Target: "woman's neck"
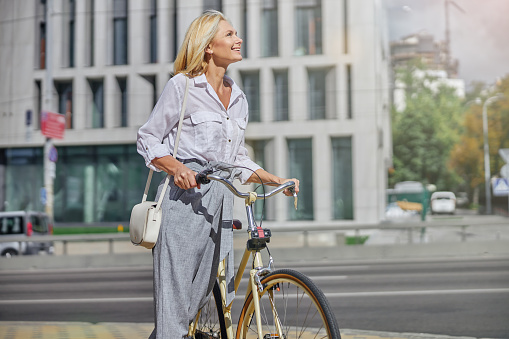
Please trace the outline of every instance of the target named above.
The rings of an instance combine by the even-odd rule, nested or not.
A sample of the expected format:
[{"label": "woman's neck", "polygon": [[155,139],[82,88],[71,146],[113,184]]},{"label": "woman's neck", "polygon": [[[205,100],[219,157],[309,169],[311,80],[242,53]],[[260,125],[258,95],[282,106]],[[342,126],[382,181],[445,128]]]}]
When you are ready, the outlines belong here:
[{"label": "woman's neck", "polygon": [[207,70],[205,73],[208,82],[217,93],[223,92],[224,88],[225,90],[224,78],[226,70],[225,68],[214,66],[215,65],[209,63]]}]

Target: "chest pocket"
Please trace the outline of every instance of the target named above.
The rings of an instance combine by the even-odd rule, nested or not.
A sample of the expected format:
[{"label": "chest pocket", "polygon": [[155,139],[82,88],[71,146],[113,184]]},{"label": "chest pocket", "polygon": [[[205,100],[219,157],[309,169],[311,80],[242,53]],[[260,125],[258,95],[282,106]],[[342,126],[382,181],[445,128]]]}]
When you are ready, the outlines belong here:
[{"label": "chest pocket", "polygon": [[221,148],[221,144],[224,139],[222,131],[222,119],[220,114],[212,112],[195,112],[190,117],[193,127],[195,135],[195,146],[199,152],[203,152],[217,150]]}]

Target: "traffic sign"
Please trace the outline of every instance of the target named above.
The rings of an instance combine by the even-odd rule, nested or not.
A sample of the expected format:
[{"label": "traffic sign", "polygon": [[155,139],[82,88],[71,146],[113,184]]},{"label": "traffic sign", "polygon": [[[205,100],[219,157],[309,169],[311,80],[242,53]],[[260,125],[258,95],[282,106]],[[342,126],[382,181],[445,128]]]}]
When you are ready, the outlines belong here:
[{"label": "traffic sign", "polygon": [[505,178],[494,178],[493,181],[493,195],[496,196],[508,196],[509,194],[509,180]]},{"label": "traffic sign", "polygon": [[45,111],[41,111],[41,130],[42,134],[49,138],[63,139],[65,127],[65,116],[61,114]]},{"label": "traffic sign", "polygon": [[509,164],[506,164],[501,168],[500,173],[503,178],[509,179]]},{"label": "traffic sign", "polygon": [[43,206],[45,206],[47,201],[47,197],[46,190],[43,186],[40,190],[40,201]]},{"label": "traffic sign", "polygon": [[57,162],[58,158],[58,153],[56,147],[52,146],[49,151],[48,158],[51,162]]},{"label": "traffic sign", "polygon": [[499,149],[499,153],[500,155],[506,163],[509,163],[509,148],[505,148],[507,149]]}]

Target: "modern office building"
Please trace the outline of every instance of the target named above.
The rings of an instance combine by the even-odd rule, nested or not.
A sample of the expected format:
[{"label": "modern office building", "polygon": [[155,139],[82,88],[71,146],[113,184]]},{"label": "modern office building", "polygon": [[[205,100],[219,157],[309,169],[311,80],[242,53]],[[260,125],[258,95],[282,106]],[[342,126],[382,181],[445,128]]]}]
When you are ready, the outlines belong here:
[{"label": "modern office building", "polygon": [[385,12],[380,0],[20,0],[0,0],[0,147],[0,210],[44,210],[43,149],[45,138],[41,133],[41,111],[51,111],[66,115],[64,139],[53,139],[57,152],[52,154],[56,167],[54,178],[54,216],[56,222],[119,222],[128,220],[131,207],[140,200],[148,172],[135,147],[137,129],[145,122],[173,69],[173,61],[186,29],[192,20],[207,8],[219,9],[227,15],[243,40],[243,61],[231,66],[227,73],[244,89],[249,101],[250,121],[246,131],[246,141],[253,158],[268,170],[285,177],[298,177],[302,183],[297,212],[293,208],[293,200],[280,197],[267,206],[265,218],[285,224],[334,225],[358,223],[375,223],[384,218],[388,168],[391,162],[391,136],[389,106],[389,85],[390,53],[386,31]]}]

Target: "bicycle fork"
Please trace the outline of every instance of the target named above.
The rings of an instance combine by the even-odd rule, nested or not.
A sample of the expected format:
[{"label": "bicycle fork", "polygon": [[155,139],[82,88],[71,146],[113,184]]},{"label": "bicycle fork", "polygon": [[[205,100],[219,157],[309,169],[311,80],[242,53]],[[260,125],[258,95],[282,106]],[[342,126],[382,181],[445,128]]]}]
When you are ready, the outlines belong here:
[{"label": "bicycle fork", "polygon": [[[254,268],[250,270],[250,280],[251,292],[253,296],[253,301],[254,305],[258,336],[259,339],[264,339],[260,306],[260,294],[265,289],[261,283],[261,275],[271,272],[272,258],[270,258],[269,266],[267,268],[263,268],[260,251],[253,252],[254,259],[253,257]],[[282,326],[274,303],[274,299],[273,290],[269,289],[267,291],[274,323],[277,333],[277,338],[283,338]],[[273,334],[270,334],[271,338]]]}]

